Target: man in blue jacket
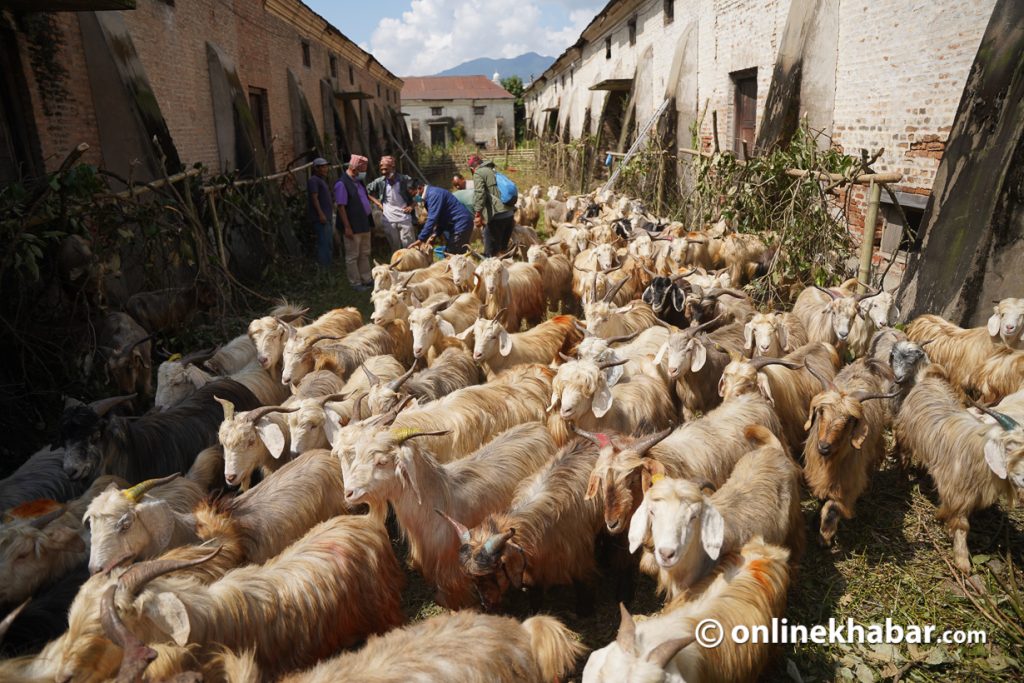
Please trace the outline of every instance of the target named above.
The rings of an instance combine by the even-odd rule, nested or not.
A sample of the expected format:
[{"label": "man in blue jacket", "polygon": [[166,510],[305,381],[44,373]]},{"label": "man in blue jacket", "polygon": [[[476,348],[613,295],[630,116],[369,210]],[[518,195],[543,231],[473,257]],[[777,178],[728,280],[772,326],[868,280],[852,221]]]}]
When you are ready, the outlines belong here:
[{"label": "man in blue jacket", "polygon": [[456,254],[465,253],[473,230],[473,216],[448,190],[435,186],[427,186],[415,179],[411,182],[415,201],[422,201],[427,211],[427,218],[417,240],[410,246],[414,247],[431,240],[438,233],[444,234],[447,245],[447,253]]}]

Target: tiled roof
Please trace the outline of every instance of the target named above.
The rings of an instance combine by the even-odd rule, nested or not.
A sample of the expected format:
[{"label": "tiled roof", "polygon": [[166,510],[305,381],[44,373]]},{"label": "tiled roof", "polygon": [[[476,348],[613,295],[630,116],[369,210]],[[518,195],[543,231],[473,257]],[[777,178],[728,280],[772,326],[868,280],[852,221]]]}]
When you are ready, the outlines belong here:
[{"label": "tiled roof", "polygon": [[465,99],[513,99],[513,95],[483,75],[475,76],[449,76],[405,77],[402,92],[402,100],[442,100]]}]

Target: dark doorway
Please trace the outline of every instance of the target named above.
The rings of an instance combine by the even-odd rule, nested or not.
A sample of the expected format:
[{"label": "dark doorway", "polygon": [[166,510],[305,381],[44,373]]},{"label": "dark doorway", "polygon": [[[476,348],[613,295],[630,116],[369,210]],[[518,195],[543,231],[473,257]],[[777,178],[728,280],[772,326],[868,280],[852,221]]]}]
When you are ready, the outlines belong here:
[{"label": "dark doorway", "polygon": [[734,114],[733,151],[740,159],[745,158],[743,145],[745,141],[748,153],[752,153],[755,138],[756,124],[757,84],[757,68],[734,73],[731,76],[734,86]]},{"label": "dark doorway", "polygon": [[271,131],[269,117],[269,111],[267,91],[263,88],[249,87],[249,105],[255,123],[258,136],[267,157],[267,169],[273,172],[273,156],[271,148]]},{"label": "dark doorway", "polygon": [[430,124],[430,138],[432,147],[445,147],[447,143],[446,134],[446,129],[445,124]]},{"label": "dark doorway", "polygon": [[30,100],[18,51],[18,43],[14,32],[4,27],[0,27],[0,185],[4,186],[16,182],[40,177],[43,173],[43,165],[38,151],[39,145],[30,105]]}]

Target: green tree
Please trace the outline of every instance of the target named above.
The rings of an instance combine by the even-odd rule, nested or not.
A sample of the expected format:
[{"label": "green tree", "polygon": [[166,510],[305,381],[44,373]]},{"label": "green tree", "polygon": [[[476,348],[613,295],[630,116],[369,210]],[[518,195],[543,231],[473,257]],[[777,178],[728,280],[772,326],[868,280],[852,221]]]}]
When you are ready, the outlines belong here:
[{"label": "green tree", "polygon": [[514,121],[516,142],[519,143],[523,141],[525,137],[525,106],[523,97],[524,87],[521,78],[517,75],[512,75],[501,80],[502,87],[511,94],[515,96],[514,109]]}]

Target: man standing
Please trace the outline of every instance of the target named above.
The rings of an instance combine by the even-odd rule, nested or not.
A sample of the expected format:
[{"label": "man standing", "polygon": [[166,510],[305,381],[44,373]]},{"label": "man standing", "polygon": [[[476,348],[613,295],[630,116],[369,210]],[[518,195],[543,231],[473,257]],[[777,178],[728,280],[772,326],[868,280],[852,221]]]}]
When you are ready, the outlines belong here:
[{"label": "man standing", "polygon": [[452,193],[467,209],[472,214],[474,211],[474,193],[473,189],[467,189],[467,183],[464,177],[457,172],[453,177],[453,188]]},{"label": "man standing", "polygon": [[473,216],[455,197],[451,192],[437,186],[424,186],[421,182],[414,180],[412,185],[414,194],[417,198],[421,197],[428,214],[426,220],[417,240],[411,246],[418,246],[425,241],[430,243],[436,233],[444,234],[447,245],[446,252],[452,254],[461,254],[465,252],[473,230]]},{"label": "man standing", "polygon": [[371,288],[373,284],[370,266],[371,226],[371,207],[365,184],[365,178],[368,161],[366,157],[353,154],[346,170],[334,187],[338,215],[343,229],[347,275],[351,288],[361,291]]},{"label": "man standing", "polygon": [[483,228],[484,253],[486,257],[498,256],[505,252],[514,227],[514,206],[509,207],[502,203],[495,173],[495,167],[492,161],[484,162],[478,155],[474,154],[468,158],[467,164],[473,172],[474,186],[474,224]]},{"label": "man standing", "polygon": [[395,172],[395,159],[390,156],[383,156],[380,161],[379,167],[382,175],[370,183],[366,188],[371,202],[381,209],[385,225],[381,226],[389,233],[398,234],[402,246],[407,246],[416,240],[412,222],[413,202],[409,186],[411,177]]},{"label": "man standing", "polygon": [[308,213],[316,240],[316,260],[321,268],[327,269],[331,266],[333,239],[333,205],[330,189],[326,181],[329,167],[327,159],[317,157],[313,162],[311,175],[307,182],[308,204]]}]

